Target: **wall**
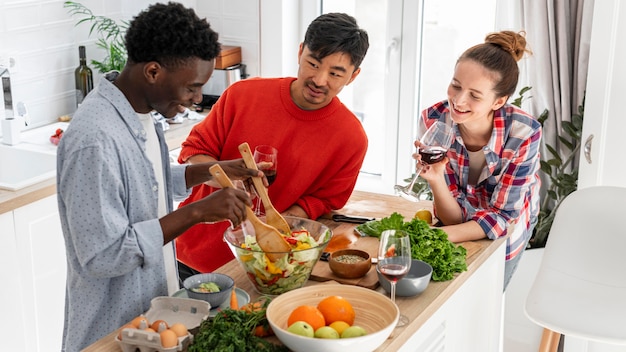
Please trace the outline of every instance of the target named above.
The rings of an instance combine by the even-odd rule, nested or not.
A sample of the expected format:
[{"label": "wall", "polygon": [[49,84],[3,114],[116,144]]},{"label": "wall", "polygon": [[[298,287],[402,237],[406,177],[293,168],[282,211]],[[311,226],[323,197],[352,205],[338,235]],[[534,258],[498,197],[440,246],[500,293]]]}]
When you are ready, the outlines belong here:
[{"label": "wall", "polygon": [[[73,72],[78,65],[78,45],[86,45],[88,62],[93,59],[100,61],[104,58],[104,51],[96,47],[97,36],[88,36],[90,24],[75,25],[77,18],[72,18],[64,7],[62,0],[0,0],[0,58],[14,57],[16,65],[12,69],[11,78],[14,104],[23,100],[29,111],[31,122],[27,129],[44,125],[54,121],[60,116],[73,113],[75,109],[74,80]],[[213,27],[220,35],[222,44],[242,46],[242,56],[250,74],[254,76],[260,75],[261,64],[260,35],[260,0],[213,0],[209,1],[179,0],[184,6],[194,7],[201,18],[206,17]],[[129,19],[155,1],[141,0],[126,1],[118,0],[78,0],[96,14],[106,16],[116,20]],[[268,13],[279,11],[284,7],[293,12],[284,0],[270,0],[263,3]],[[267,66],[268,75],[282,74],[283,60],[266,59],[276,64]],[[283,25],[270,17],[267,25],[280,33]],[[94,84],[100,79],[101,75],[94,71]],[[292,58],[295,65],[297,51],[294,47]],[[4,109],[0,109],[0,118],[4,118]]]}]

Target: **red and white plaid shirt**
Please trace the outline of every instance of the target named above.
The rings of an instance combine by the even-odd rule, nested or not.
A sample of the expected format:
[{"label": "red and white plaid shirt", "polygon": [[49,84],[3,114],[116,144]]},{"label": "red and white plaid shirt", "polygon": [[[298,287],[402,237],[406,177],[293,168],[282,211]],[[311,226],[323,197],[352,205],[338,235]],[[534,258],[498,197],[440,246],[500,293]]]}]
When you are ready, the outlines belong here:
[{"label": "red and white plaid shirt", "polygon": [[[540,166],[540,155],[539,151],[542,132],[541,124],[532,116],[512,105],[508,104],[494,112],[493,128],[491,137],[487,145],[483,147],[486,163],[475,186],[468,184],[469,170],[469,156],[457,126],[454,127],[456,138],[447,154],[449,160],[445,176],[450,191],[462,209],[464,221],[474,220],[483,228],[488,238],[493,239],[506,235],[508,223],[515,223],[515,228],[508,238],[506,260],[514,258],[523,248],[532,234],[539,210]],[[424,110],[418,126],[419,132],[423,132],[436,121],[440,120],[452,125],[447,113],[449,108],[447,100],[438,103]]]}]

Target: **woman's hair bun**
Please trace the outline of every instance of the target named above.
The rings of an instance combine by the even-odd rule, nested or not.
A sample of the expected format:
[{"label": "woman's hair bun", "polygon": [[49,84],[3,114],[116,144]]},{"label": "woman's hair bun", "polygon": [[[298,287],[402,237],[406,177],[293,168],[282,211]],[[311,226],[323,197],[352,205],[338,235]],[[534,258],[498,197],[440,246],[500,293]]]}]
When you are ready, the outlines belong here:
[{"label": "woman's hair bun", "polygon": [[501,31],[499,32],[491,33],[487,35],[485,39],[485,43],[492,44],[498,46],[504,50],[510,53],[517,62],[523,57],[524,53],[532,53],[529,49],[526,48],[527,44],[524,31],[517,32],[509,31]]}]

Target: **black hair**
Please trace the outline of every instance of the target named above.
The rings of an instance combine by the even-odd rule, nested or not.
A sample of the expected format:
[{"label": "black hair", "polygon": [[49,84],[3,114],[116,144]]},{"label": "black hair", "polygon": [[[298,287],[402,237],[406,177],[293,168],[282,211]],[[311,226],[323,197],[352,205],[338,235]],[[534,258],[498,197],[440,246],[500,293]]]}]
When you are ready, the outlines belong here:
[{"label": "black hair", "polygon": [[365,56],[369,47],[368,35],[366,31],[358,27],[356,20],[351,16],[344,13],[328,13],[317,17],[309,26],[306,32],[303,44],[312,52],[321,59],[329,55],[340,52],[347,53],[350,57],[355,69],[359,68],[361,63]]},{"label": "black hair", "polygon": [[208,61],[212,60],[218,56],[221,48],[217,33],[211,29],[210,24],[204,19],[198,18],[193,9],[188,9],[179,3],[169,2],[165,4],[153,4],[133,18],[125,35],[125,43],[129,61],[136,63],[156,61],[162,65],[175,67],[185,62],[190,58],[195,57]]}]

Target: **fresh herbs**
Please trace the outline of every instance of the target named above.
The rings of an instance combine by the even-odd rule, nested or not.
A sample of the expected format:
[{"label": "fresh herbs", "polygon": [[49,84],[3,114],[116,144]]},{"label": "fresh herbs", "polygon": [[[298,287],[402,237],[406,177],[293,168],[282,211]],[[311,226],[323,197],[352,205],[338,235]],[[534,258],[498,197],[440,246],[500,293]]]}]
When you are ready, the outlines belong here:
[{"label": "fresh herbs", "polygon": [[424,261],[433,267],[432,279],[435,281],[444,281],[453,279],[455,273],[459,273],[467,270],[466,257],[466,249],[449,241],[447,235],[442,229],[432,228],[424,221],[419,219],[413,219],[406,223],[403,216],[398,213],[394,213],[389,216],[380,220],[372,221],[357,226],[357,230],[369,236],[379,237],[383,231],[392,229],[403,230],[410,234],[411,242],[411,246],[412,258]]},{"label": "fresh herbs", "polygon": [[199,330],[194,336],[193,342],[188,349],[189,352],[204,352],[209,351],[232,352],[286,352],[290,351],[286,347],[274,344],[258,336],[258,328],[261,327],[267,330],[270,327],[265,314],[269,300],[266,300],[262,307],[257,307],[260,309],[243,309],[239,310],[225,309],[219,312],[215,317],[206,320],[201,323]]}]

